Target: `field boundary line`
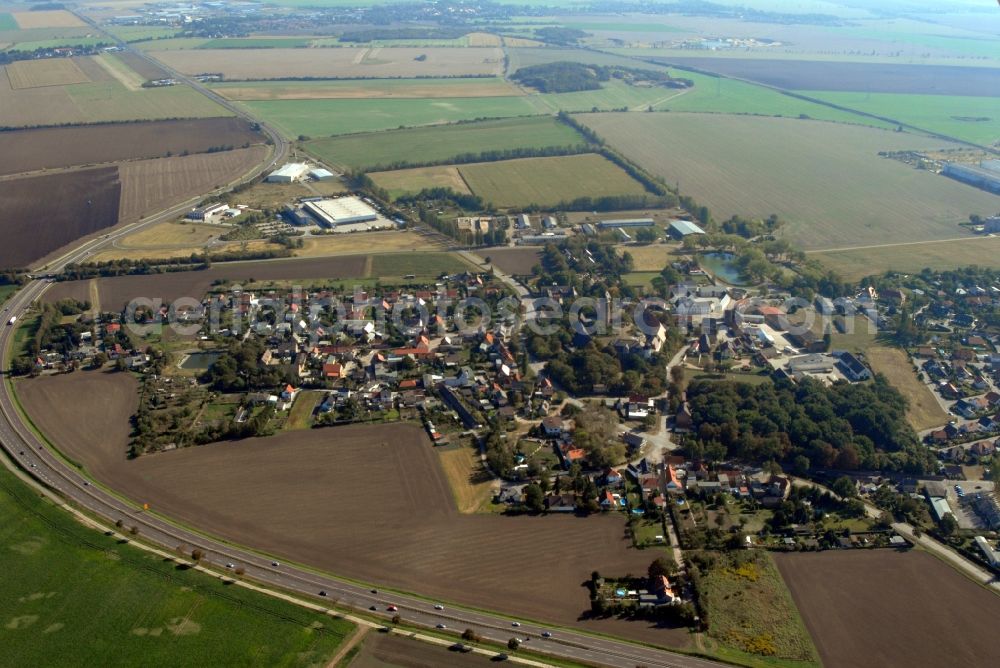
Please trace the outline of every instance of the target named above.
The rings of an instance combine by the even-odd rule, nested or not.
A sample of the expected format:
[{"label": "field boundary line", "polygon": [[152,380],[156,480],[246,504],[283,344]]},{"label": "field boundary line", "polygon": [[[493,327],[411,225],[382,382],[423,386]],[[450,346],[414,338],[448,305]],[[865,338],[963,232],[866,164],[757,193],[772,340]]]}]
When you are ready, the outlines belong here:
[{"label": "field boundary line", "polygon": [[977,240],[975,239],[991,238],[973,235],[965,237],[931,240],[892,243],[888,244],[877,244],[860,246],[809,250],[803,251],[807,254],[813,254],[832,253],[895,247],[948,243]]}]

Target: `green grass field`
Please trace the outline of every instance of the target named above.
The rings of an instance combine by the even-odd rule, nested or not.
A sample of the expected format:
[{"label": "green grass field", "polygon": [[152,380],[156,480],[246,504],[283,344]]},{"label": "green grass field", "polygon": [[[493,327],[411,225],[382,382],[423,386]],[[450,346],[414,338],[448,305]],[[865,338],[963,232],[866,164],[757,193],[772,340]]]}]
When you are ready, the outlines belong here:
[{"label": "green grass field", "polygon": [[701,581],[701,600],[708,610],[710,622],[708,637],[719,643],[720,656],[726,657],[743,654],[765,662],[769,660],[802,662],[801,665],[820,666],[816,649],[778,570],[767,551],[758,550],[736,554],[744,563],[737,565],[730,562],[731,558],[720,554],[719,562],[704,575]]},{"label": "green grass field", "polygon": [[376,277],[393,277],[413,274],[419,278],[435,278],[443,273],[458,273],[469,270],[470,266],[458,256],[450,253],[442,252],[417,252],[409,253],[372,255],[371,276]]},{"label": "green grass field", "polygon": [[414,161],[429,162],[449,159],[464,153],[478,154],[486,151],[521,148],[539,148],[569,146],[585,143],[583,139],[575,130],[551,117],[545,116],[473,123],[467,123],[319,139],[307,142],[305,148],[324,161],[340,166],[367,169],[400,161]]},{"label": "green grass field", "polygon": [[897,120],[936,133],[987,146],[1000,141],[1000,97],[986,97],[894,94],[818,91],[806,91],[807,95],[851,108]]},{"label": "green grass field", "polygon": [[17,42],[13,48],[25,51],[33,51],[39,49],[47,49],[59,47],[69,47],[71,46],[84,47],[96,46],[100,44],[113,44],[113,39],[105,37],[68,37],[62,38]]},{"label": "green grass field", "polygon": [[287,666],[324,665],[353,626],[348,622],[320,615],[192,570],[178,570],[175,564],[82,526],[65,513],[31,491],[5,468],[0,467],[0,550],[3,556],[4,576],[0,581],[0,644],[6,665],[137,665],[204,666],[208,665]]},{"label": "green grass field", "polygon": [[138,43],[137,48],[146,51],[155,51],[178,50],[196,49],[210,40],[206,38],[170,38],[166,39],[159,39]]},{"label": "green grass field", "polygon": [[917,272],[926,267],[936,270],[947,270],[975,264],[988,267],[1000,267],[1000,237],[979,237],[953,241],[883,246],[878,247],[810,254],[811,258],[818,259],[825,265],[836,271],[846,280],[859,280],[865,276],[881,274],[886,271]]},{"label": "green grass field", "polygon": [[683,95],[657,107],[662,110],[764,115],[771,116],[797,117],[804,115],[815,119],[867,125],[875,127],[892,128],[890,124],[792,97],[764,87],[731,79],[719,78],[678,70],[672,70],[673,75],[695,81],[695,86]]},{"label": "green grass field", "polygon": [[952,147],[947,141],[850,125],[805,120],[710,114],[649,113],[645,114],[587,114],[578,117],[618,150],[709,208],[717,221],[735,215],[765,217],[775,212],[787,222],[781,234],[808,250],[842,249],[904,241],[929,241],[963,236],[958,224],[967,220],[970,213],[985,214],[996,210],[996,197],[938,175],[878,156],[879,151]]},{"label": "green grass field", "polygon": [[149,88],[138,91],[130,91],[117,81],[67,85],[66,90],[72,100],[89,122],[121,120],[176,118],[191,118],[229,116],[230,112],[188,86],[175,86],[160,88]]},{"label": "green grass field", "polygon": [[20,286],[14,285],[0,285],[0,303],[4,302],[19,289]]},{"label": "green grass field", "polygon": [[308,47],[311,39],[305,38],[275,37],[273,38],[224,38],[212,39],[198,46],[198,48],[214,49],[227,48],[295,48]]},{"label": "green grass field", "polygon": [[14,28],[5,28],[0,24],[0,43],[7,44],[6,50],[29,48],[23,45],[29,45],[33,43],[57,43],[56,45],[65,45],[78,43],[93,33],[89,28],[83,27],[39,28],[19,29],[15,21]]},{"label": "green grass field", "polygon": [[463,165],[459,169],[470,189],[486,201],[501,207],[521,207],[533,204],[548,206],[586,196],[595,198],[607,195],[644,194],[644,188],[620,168],[601,156],[594,154],[586,154],[565,157],[535,158]]},{"label": "green grass field", "polygon": [[587,31],[622,32],[640,32],[644,33],[663,32],[689,32],[689,31],[662,23],[626,22],[621,22],[588,21],[584,22],[565,22],[561,23],[562,27]]},{"label": "green grass field", "polygon": [[10,13],[4,12],[0,12],[0,31],[15,31],[19,30],[19,26],[14,18]]},{"label": "green grass field", "polygon": [[177,33],[177,29],[168,27],[144,26],[121,26],[107,25],[104,29],[111,34],[127,42],[133,42],[150,40],[163,39],[171,37]]},{"label": "green grass field", "polygon": [[313,411],[324,395],[322,392],[314,391],[302,391],[296,399],[289,413],[285,425],[285,429],[308,429],[312,423],[312,415]]},{"label": "green grass field", "polygon": [[213,84],[212,88],[230,99],[243,101],[396,98],[416,99],[423,98],[459,98],[520,96],[521,90],[500,77],[455,77],[455,78],[308,80],[286,81],[238,81]]}]

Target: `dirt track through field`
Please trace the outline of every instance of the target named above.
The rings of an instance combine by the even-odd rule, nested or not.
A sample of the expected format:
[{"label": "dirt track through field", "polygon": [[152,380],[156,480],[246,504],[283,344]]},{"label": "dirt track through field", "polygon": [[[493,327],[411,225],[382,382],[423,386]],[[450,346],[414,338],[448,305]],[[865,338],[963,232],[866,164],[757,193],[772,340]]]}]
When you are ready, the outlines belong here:
[{"label": "dirt track through field", "polygon": [[928,553],[914,551],[903,553],[887,550],[847,550],[818,553],[778,554],[775,559],[812,636],[826,668],[881,668],[887,666],[992,666],[1000,654],[1000,636],[996,632],[996,620],[1000,614],[1000,597],[966,579]]},{"label": "dirt track through field", "polygon": [[345,576],[449,601],[676,646],[688,642],[688,633],[611,620],[581,623],[579,616],[588,608],[587,593],[581,585],[595,568],[606,574],[642,573],[656,554],[630,549],[623,517],[617,514],[584,518],[569,516],[527,517],[459,515],[437,458],[423,431],[417,425],[355,426],[287,432],[275,437],[211,445],[126,460],[123,454],[128,432],[127,415],[135,408],[135,381],[125,375],[80,372],[68,375],[24,381],[17,386],[23,404],[38,426],[98,479],[140,504],[228,539]]}]

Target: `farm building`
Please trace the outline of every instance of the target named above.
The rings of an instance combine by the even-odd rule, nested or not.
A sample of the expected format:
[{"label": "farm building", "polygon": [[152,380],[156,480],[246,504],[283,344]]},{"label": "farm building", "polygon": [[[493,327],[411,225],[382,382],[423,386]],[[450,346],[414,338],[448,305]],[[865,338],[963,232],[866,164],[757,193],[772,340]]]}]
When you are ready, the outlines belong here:
[{"label": "farm building", "polygon": [[326,227],[334,227],[347,224],[373,222],[378,219],[377,212],[357,197],[343,197],[334,199],[324,199],[306,202],[303,208],[321,224]]},{"label": "farm building", "polygon": [[229,208],[228,204],[224,203],[218,203],[194,209],[184,216],[190,220],[204,221],[209,220],[215,216],[225,213]]},{"label": "farm building", "polygon": [[519,230],[528,229],[530,226],[530,219],[528,215],[523,213],[517,215],[515,219],[515,228]]},{"label": "farm building", "polygon": [[704,230],[697,225],[691,222],[682,220],[673,220],[670,224],[670,235],[677,239],[682,239],[690,235],[701,235],[705,234]]},{"label": "farm building", "polygon": [[640,218],[636,219],[608,220],[603,220],[598,223],[598,228],[605,229],[649,227],[654,225],[653,219],[649,218]]},{"label": "farm building", "polygon": [[973,186],[981,188],[988,191],[1000,194],[1000,172],[971,165],[956,163],[945,163],[942,173],[945,175]]},{"label": "farm building", "polygon": [[331,180],[336,176],[328,170],[321,168],[317,168],[309,171],[309,177],[316,181],[326,181]]},{"label": "farm building", "polygon": [[1000,232],[1000,216],[992,216],[985,219],[984,222],[984,233],[995,233]]},{"label": "farm building", "polygon": [[545,216],[542,220],[542,224],[544,229],[549,230],[554,229],[558,227],[558,223],[555,217],[551,216]]},{"label": "farm building", "polygon": [[267,182],[282,183],[289,183],[301,179],[309,170],[308,166],[302,163],[288,163],[270,174],[266,179]]},{"label": "farm building", "polygon": [[844,352],[840,357],[838,368],[848,379],[854,382],[859,382],[871,378],[873,373],[857,358],[851,352]]},{"label": "farm building", "polygon": [[538,245],[543,246],[549,243],[559,242],[567,237],[565,235],[556,233],[546,233],[539,235],[526,235],[521,237],[518,241],[519,245]]}]

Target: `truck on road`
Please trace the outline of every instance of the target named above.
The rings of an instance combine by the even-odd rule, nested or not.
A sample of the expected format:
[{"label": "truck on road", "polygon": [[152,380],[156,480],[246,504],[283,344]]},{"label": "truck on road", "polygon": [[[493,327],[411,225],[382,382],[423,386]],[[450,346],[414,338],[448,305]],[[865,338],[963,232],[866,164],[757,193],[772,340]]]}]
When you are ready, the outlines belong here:
[{"label": "truck on road", "polygon": [[15,315],[10,318],[8,322],[8,325],[14,325],[17,319],[17,316]]}]

